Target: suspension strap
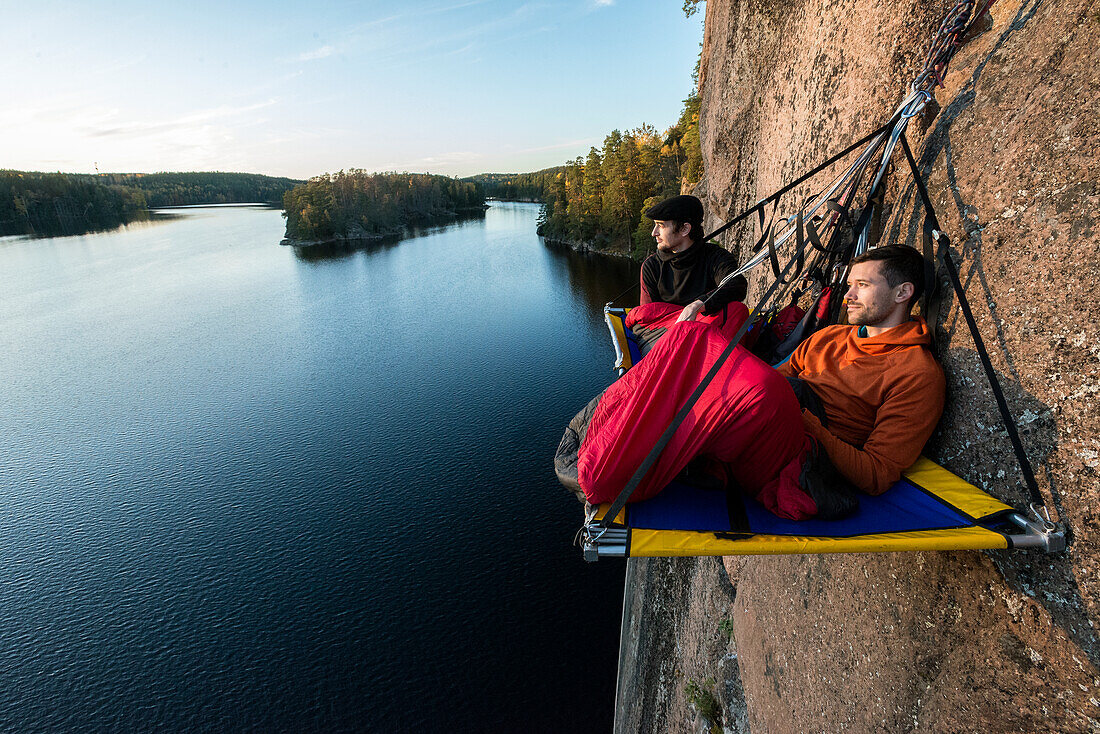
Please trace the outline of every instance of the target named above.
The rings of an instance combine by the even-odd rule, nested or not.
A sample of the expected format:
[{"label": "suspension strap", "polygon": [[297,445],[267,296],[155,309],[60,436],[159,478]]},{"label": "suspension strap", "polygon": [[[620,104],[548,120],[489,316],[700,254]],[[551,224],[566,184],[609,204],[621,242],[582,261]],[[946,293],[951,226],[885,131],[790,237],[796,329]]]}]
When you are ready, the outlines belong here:
[{"label": "suspension strap", "polygon": [[637,288],[640,289],[640,279],[639,279],[626,289],[617,295],[607,302],[606,307],[610,306],[621,298]]},{"label": "suspension strap", "polygon": [[[926,214],[925,229],[930,233],[930,239],[938,242],[938,255],[943,261],[988,380],[1032,500],[1037,506],[1045,506],[1045,501],[1039,488],[1031,465],[1026,454],[1014,419],[1009,409],[1000,384],[994,370],[967,299],[955,265],[950,255],[950,241],[941,228],[923,180],[911,151],[903,135],[901,142]],[[935,323],[931,323],[931,329],[935,330]]]}]

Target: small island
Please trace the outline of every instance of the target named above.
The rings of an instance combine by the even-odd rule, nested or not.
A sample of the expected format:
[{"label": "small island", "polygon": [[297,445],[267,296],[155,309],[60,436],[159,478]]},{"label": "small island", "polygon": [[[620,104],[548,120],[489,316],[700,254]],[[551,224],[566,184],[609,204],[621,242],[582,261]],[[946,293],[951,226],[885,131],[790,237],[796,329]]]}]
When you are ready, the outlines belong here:
[{"label": "small island", "polygon": [[286,234],[283,244],[301,247],[324,243],[375,240],[400,234],[406,226],[445,223],[465,215],[482,214],[487,207],[483,187],[478,183],[429,174],[391,173],[371,174],[361,170],[352,170],[317,176],[286,192],[283,198]]}]

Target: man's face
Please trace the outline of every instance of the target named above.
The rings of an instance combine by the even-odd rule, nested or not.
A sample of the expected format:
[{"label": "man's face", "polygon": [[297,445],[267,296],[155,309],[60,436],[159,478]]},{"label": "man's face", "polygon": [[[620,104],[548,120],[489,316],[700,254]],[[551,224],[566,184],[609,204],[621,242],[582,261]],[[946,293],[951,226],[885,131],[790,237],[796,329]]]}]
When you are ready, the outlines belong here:
[{"label": "man's face", "polygon": [[654,220],[654,226],[651,234],[656,240],[657,250],[668,252],[681,252],[689,247],[692,242],[690,235],[690,224],[682,224],[678,226],[676,222],[664,220]]},{"label": "man's face", "polygon": [[869,261],[853,265],[850,269],[847,282],[848,290],[845,295],[848,320],[851,325],[877,326],[893,314],[898,307],[905,308],[908,301],[908,296],[903,303],[898,300],[907,284],[890,287],[882,271],[882,263],[877,261]]}]

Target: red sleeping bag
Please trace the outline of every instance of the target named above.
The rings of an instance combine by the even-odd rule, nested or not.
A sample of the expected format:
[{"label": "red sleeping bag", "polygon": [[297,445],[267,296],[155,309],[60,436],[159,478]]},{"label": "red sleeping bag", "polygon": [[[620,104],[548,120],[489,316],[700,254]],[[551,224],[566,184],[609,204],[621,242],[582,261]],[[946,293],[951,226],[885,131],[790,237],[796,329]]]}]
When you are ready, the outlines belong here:
[{"label": "red sleeping bag", "polygon": [[[625,321],[626,328],[638,327],[646,329],[667,328],[673,326],[684,307],[662,302],[651,302],[630,310]],[[726,338],[727,343],[735,334],[748,315],[748,309],[743,302],[731,302],[720,312],[711,316],[697,315],[696,322],[716,327]]]},{"label": "red sleeping bag", "polygon": [[[814,502],[798,485],[802,462],[811,445],[803,429],[800,407],[794,393],[784,377],[739,345],[704,391],[658,459],[629,499],[636,502],[656,495],[698,455],[720,462],[726,476],[776,514],[791,519],[806,519],[818,511]],[[613,501],[730,341],[720,328],[698,321],[675,323],[640,362],[607,389],[596,408],[578,453],[578,481],[589,502],[595,504]]]}]

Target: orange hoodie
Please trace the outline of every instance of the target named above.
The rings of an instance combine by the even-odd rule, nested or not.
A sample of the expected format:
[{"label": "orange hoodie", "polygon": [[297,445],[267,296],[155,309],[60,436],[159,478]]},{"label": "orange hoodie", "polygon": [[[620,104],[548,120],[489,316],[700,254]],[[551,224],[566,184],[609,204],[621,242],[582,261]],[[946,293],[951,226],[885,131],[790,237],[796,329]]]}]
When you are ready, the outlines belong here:
[{"label": "orange hoodie", "polygon": [[938,422],[944,406],[945,380],[942,369],[930,351],[931,338],[925,320],[918,317],[873,337],[860,337],[856,326],[831,326],[818,331],[801,344],[786,363],[777,368],[782,374],[798,378],[810,385],[823,404],[828,428],[807,410],[802,413],[806,431],[821,443],[836,468],[862,490],[874,496],[886,491],[917,458]]}]

